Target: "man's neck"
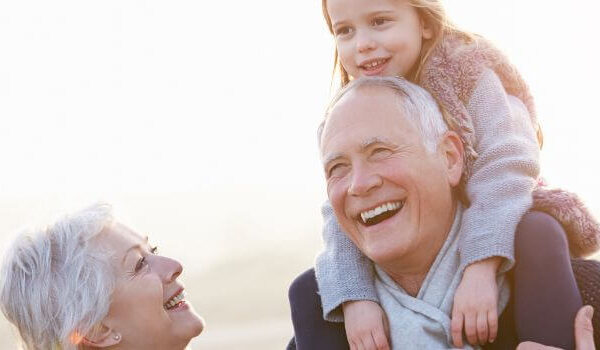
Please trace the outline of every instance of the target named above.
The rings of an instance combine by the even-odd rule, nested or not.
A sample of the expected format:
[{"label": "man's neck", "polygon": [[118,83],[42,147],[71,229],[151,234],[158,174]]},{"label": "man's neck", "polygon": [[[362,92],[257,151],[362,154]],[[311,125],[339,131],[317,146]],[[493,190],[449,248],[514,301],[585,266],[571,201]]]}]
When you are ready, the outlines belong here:
[{"label": "man's neck", "polygon": [[408,274],[401,274],[397,276],[390,274],[388,275],[411,296],[416,297],[427,275],[428,270],[425,272],[412,275]]},{"label": "man's neck", "polygon": [[421,252],[416,252],[415,257],[387,263],[378,264],[392,279],[410,295],[414,297],[417,295],[429,271],[446,240],[451,230],[453,229],[458,208],[455,202],[451,211],[451,216],[447,227],[445,235],[441,235],[439,240],[430,242],[429,246],[423,248]]}]

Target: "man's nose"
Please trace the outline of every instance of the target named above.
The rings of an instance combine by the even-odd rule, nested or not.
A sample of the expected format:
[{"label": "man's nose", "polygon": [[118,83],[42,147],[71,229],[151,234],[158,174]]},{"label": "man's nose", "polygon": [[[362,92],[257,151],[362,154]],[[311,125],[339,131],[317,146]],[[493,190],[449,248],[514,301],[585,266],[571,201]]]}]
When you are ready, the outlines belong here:
[{"label": "man's nose", "polygon": [[356,35],[356,48],[359,53],[363,53],[367,52],[376,48],[376,42],[371,34],[368,30],[357,30]]},{"label": "man's nose", "polygon": [[176,260],[167,257],[159,256],[154,256],[156,260],[153,267],[160,276],[164,283],[170,283],[176,280],[178,276],[182,273],[183,269],[182,265]]},{"label": "man's nose", "polygon": [[348,189],[348,193],[353,196],[362,196],[367,194],[382,185],[382,178],[376,172],[372,171],[367,167],[354,167],[350,185]]}]

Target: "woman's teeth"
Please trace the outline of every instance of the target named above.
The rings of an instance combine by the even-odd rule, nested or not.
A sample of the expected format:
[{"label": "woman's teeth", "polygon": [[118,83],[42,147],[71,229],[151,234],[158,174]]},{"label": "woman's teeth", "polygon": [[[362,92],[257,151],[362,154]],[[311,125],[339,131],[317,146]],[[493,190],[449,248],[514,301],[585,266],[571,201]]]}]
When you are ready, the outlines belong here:
[{"label": "woman's teeth", "polygon": [[172,298],[164,304],[165,309],[169,310],[173,308],[178,304],[183,301],[184,301],[185,294],[183,290],[182,292]]},{"label": "woman's teeth", "polygon": [[[368,225],[373,223],[374,219],[378,217],[383,214],[388,214],[389,212],[393,212],[397,211],[402,208],[404,202],[400,201],[395,202],[391,202],[385,203],[371,210],[365,211],[360,214],[363,223]],[[384,215],[386,218],[392,215]],[[379,220],[379,222],[383,220]]]}]

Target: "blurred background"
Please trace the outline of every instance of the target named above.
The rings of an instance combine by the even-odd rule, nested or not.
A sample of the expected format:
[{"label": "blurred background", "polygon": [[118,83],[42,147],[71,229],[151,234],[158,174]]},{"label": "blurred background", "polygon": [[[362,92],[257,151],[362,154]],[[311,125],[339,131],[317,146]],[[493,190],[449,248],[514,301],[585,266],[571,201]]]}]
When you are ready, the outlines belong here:
[{"label": "blurred background", "polygon": [[[194,349],[283,349],[292,334],[286,288],[295,276],[311,266],[321,246],[320,206],[326,195],[316,142],[316,129],[329,98],[334,44],[322,18],[320,1],[254,1],[58,0],[0,0],[0,176],[0,253],[18,228],[43,224],[62,214],[102,199],[113,204],[117,218],[140,232],[147,233],[163,254],[180,259],[190,300],[207,321],[206,331],[191,344]],[[598,49],[597,3],[592,1],[447,0],[446,7],[455,24],[490,38],[513,60],[531,86],[545,135],[542,169],[548,183],[578,192],[595,214],[600,216],[600,190],[597,182],[600,117],[597,105],[600,53]],[[0,316],[0,349],[15,349],[16,336],[5,319]]]}]

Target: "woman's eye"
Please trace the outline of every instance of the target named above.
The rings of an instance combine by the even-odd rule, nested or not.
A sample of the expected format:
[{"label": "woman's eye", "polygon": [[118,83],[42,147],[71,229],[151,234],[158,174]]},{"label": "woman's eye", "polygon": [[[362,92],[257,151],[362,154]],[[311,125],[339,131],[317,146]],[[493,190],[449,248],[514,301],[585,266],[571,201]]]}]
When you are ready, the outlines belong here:
[{"label": "woman's eye", "polygon": [[141,257],[136,264],[135,269],[136,274],[138,272],[147,265],[147,262],[145,257]]}]

